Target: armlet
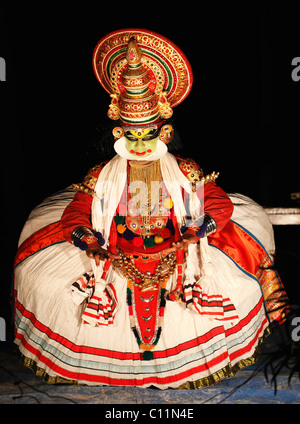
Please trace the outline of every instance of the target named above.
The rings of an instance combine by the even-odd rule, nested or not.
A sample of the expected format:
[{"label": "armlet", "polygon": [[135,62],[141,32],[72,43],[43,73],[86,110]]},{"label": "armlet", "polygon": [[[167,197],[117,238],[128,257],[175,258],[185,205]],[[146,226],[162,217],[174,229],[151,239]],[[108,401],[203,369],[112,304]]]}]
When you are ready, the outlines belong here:
[{"label": "armlet", "polygon": [[72,188],[77,191],[85,193],[91,196],[95,196],[95,187],[100,173],[102,168],[103,168],[104,164],[99,164],[101,165],[97,165],[89,170],[82,183],[76,184],[72,184]]},{"label": "armlet", "polygon": [[218,177],[220,173],[212,172],[212,173],[205,176],[203,171],[200,167],[193,159],[187,158],[184,159],[177,157],[178,162],[179,166],[180,169],[189,181],[194,182],[199,181],[203,181],[204,183],[205,184],[212,181],[214,182]]}]

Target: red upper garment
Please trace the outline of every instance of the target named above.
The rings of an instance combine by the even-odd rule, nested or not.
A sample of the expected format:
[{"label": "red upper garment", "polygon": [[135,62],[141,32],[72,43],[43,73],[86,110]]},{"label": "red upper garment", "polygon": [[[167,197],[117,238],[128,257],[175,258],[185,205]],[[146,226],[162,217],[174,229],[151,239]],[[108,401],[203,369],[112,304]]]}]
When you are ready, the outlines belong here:
[{"label": "red upper garment", "polygon": [[[73,201],[66,208],[62,216],[61,221],[64,237],[67,241],[71,242],[71,235],[77,227],[82,226],[92,229],[91,220],[91,208],[93,199],[92,195],[82,192],[77,192],[74,197]],[[204,185],[204,212],[210,215],[215,220],[217,227],[217,231],[222,230],[229,220],[233,211],[233,205],[227,194],[222,189],[216,185],[216,183],[211,181]],[[95,173],[89,173],[84,182],[85,187],[93,188],[101,171],[102,167],[94,168]]]}]

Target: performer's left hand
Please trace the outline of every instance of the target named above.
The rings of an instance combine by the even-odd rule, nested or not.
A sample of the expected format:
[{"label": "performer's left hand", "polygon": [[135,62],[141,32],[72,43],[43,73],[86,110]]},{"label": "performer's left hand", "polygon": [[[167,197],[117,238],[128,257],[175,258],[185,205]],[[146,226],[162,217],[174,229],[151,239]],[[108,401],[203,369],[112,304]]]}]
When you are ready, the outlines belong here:
[{"label": "performer's left hand", "polygon": [[118,259],[121,257],[118,255],[116,255],[105,249],[99,246],[89,246],[86,250],[86,255],[91,259],[95,259],[96,265],[96,266],[100,266],[100,261],[104,261]]},{"label": "performer's left hand", "polygon": [[193,244],[197,243],[198,239],[197,237],[191,234],[185,234],[187,235],[183,235],[178,241],[172,243],[172,247],[169,248],[164,250],[164,253],[167,254],[178,251],[182,249],[183,249],[186,254],[188,253],[188,247],[191,243]]}]

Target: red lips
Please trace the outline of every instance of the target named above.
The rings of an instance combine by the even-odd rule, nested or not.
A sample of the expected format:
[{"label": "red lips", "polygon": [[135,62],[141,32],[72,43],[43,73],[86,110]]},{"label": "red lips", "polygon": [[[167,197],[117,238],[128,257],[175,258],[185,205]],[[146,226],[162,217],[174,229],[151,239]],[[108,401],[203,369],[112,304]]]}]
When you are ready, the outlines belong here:
[{"label": "red lips", "polygon": [[[136,154],[138,156],[142,156],[146,154],[145,150],[144,152],[135,152],[134,150],[130,150],[131,155],[132,154]],[[150,153],[153,151],[150,149],[146,152]]]}]

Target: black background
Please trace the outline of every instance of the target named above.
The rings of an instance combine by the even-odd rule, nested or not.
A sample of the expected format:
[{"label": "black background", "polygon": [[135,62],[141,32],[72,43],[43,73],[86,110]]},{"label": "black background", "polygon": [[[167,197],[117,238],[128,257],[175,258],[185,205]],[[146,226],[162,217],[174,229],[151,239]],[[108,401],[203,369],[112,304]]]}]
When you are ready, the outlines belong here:
[{"label": "black background", "polygon": [[[109,120],[106,116],[110,98],[97,81],[92,68],[92,54],[97,42],[106,34],[117,29],[134,27],[150,29],[167,37],[180,47],[190,61],[195,76],[191,93],[183,103],[174,109],[174,117],[187,154],[194,158],[206,172],[220,171],[218,184],[228,192],[240,192],[267,206],[298,206],[290,198],[290,193],[300,191],[298,171],[299,163],[299,104],[300,84],[291,80],[292,58],[300,56],[299,23],[293,5],[277,6],[263,2],[257,7],[246,4],[226,6],[211,2],[211,6],[193,6],[191,2],[174,4],[172,9],[164,3],[139,4],[135,2],[112,3],[80,1],[67,3],[44,2],[0,3],[0,54],[7,62],[7,81],[0,83],[0,99],[1,109],[0,124],[2,189],[1,202],[2,220],[0,224],[2,292],[1,306],[7,305],[11,286],[13,258],[16,252],[19,234],[31,209],[46,197],[74,182],[80,182],[90,166],[95,165],[85,155],[86,146],[94,137],[97,124]],[[299,302],[299,272],[296,268],[300,258],[298,245],[299,227],[294,226],[274,229],[279,248],[278,259],[279,270],[294,302]]]}]

